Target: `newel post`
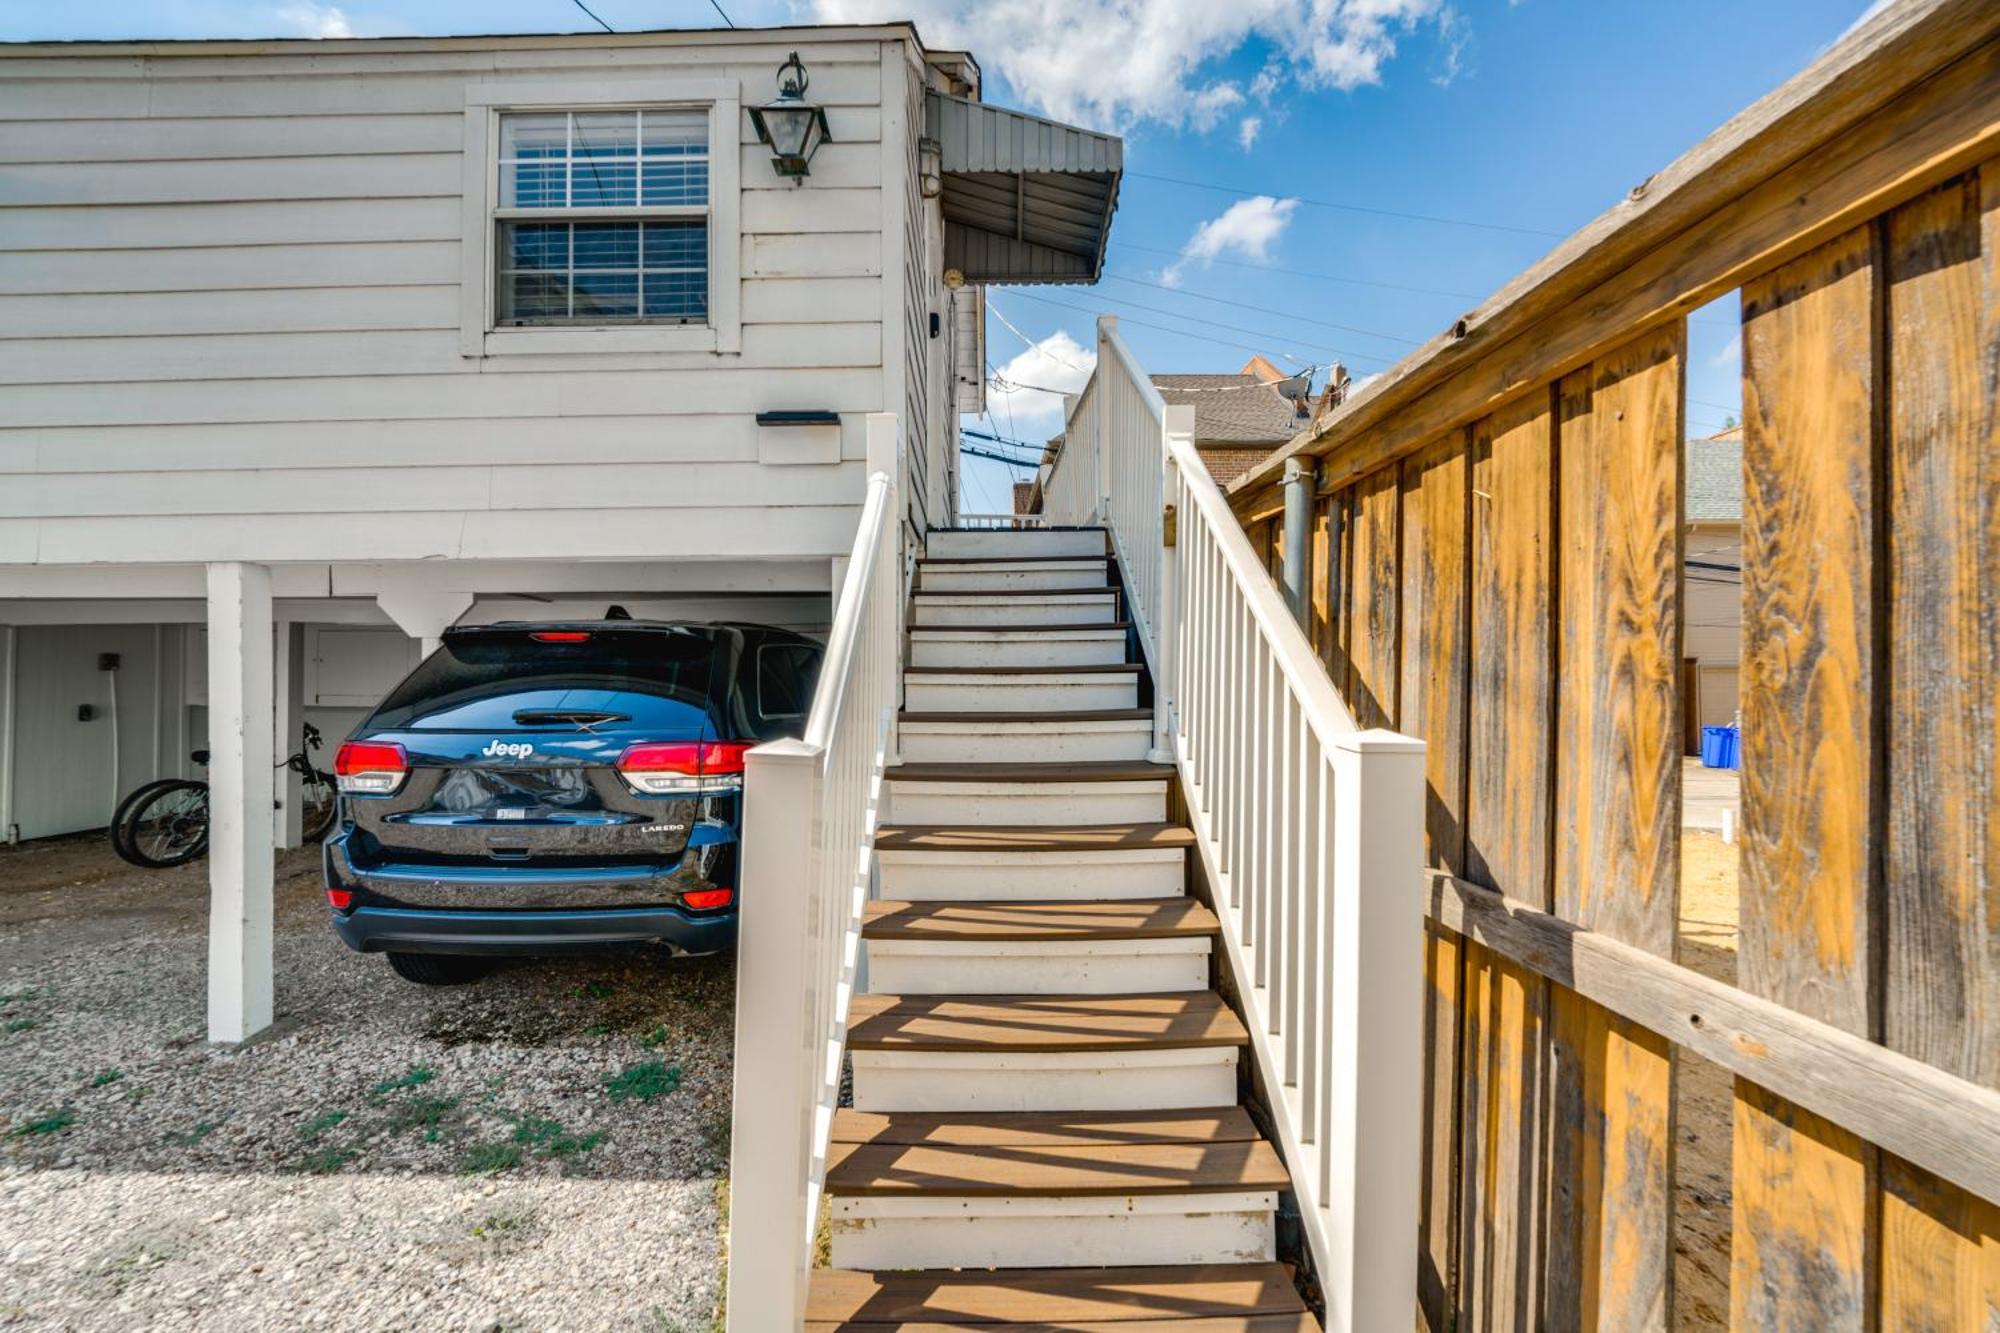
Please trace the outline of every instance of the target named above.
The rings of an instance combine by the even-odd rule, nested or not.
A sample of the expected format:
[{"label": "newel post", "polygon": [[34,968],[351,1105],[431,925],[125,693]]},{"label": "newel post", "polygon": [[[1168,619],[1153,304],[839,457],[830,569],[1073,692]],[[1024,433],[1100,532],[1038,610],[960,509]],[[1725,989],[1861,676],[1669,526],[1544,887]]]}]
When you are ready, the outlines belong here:
[{"label": "newel post", "polygon": [[1113,488],[1111,449],[1112,409],[1104,369],[1117,356],[1112,346],[1119,323],[1116,315],[1099,315],[1096,321],[1097,341],[1093,377],[1096,381],[1093,402],[1097,477],[1094,504],[1098,520],[1108,526],[1111,521],[1111,499]]},{"label": "newel post", "polygon": [[739,883],[741,906],[738,946],[727,1310],[729,1330],[747,1332],[801,1327],[811,1264],[813,1219],[808,1197],[821,1035],[812,1029],[813,993],[809,956],[815,947],[814,861],[821,747],[788,738],[759,746],[746,756]]},{"label": "newel post", "polygon": [[1424,742],[1381,729],[1339,736],[1331,748],[1335,784],[1334,875],[1326,921],[1332,990],[1327,1036],[1331,1058],[1327,1139],[1322,1148],[1326,1182],[1328,1271],[1321,1274],[1331,1325],[1361,1330],[1407,1326],[1411,1313],[1417,1261],[1422,1055],[1425,758]]},{"label": "newel post", "polygon": [[[891,766],[900,762],[900,739],[898,718],[902,704],[905,640],[902,630],[911,570],[906,559],[904,513],[907,503],[900,482],[903,449],[899,418],[893,413],[870,413],[865,419],[867,475],[882,473],[890,480],[890,518],[884,538],[887,549],[878,555],[877,590],[885,588],[890,597],[886,605],[894,621],[893,674],[884,742],[884,761]],[[838,583],[833,589],[833,606],[837,612],[843,589]]]}]

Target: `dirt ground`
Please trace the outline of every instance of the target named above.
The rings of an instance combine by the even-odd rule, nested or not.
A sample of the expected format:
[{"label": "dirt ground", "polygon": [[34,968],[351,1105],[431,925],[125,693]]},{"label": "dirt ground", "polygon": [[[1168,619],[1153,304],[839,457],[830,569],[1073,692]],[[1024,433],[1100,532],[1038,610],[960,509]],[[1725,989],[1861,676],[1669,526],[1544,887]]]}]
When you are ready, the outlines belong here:
[{"label": "dirt ground", "polygon": [[728,1149],[734,978],[729,959],[671,960],[659,952],[511,962],[469,987],[423,988],[396,979],[380,957],[351,954],[327,926],[314,848],[279,859],[275,1027],[243,1048],[212,1048],[204,1041],[206,865],[142,872],[117,861],[99,835],[0,848],[0,1327],[265,1329],[298,1327],[708,1330],[714,1324],[721,1270],[720,1193]]},{"label": "dirt ground", "polygon": [[[1678,1053],[1675,1186],[1676,1231],[1675,1298],[1677,1328],[1721,1329],[1728,1318],[1731,1215],[1731,1128],[1733,1112],[1733,1078],[1721,1067],[1683,1050]],[[1679,947],[1681,963],[1713,979],[1735,984],[1738,920],[1737,847],[1706,831],[1688,830],[1683,833]]]}]

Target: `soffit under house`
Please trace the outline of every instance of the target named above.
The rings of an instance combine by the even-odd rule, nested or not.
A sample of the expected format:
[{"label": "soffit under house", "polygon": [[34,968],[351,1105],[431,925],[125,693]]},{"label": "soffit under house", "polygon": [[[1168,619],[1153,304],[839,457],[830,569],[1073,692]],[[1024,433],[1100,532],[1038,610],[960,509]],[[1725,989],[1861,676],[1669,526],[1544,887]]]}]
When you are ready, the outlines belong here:
[{"label": "soffit under house", "polygon": [[945,264],[971,283],[1092,283],[1100,276],[1123,165],[1122,139],[948,94],[927,92],[925,137],[938,144],[945,235]]}]

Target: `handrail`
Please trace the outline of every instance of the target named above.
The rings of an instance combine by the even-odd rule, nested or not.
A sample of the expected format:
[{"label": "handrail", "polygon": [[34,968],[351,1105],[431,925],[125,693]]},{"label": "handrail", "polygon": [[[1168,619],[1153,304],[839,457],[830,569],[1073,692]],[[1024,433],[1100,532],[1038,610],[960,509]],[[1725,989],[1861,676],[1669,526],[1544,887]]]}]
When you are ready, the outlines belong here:
[{"label": "handrail", "polygon": [[903,566],[896,496],[897,421],[892,414],[868,418],[868,487],[803,738],[761,744],[746,755],[742,838],[727,1326],[745,1332],[798,1327],[802,1319],[833,1112],[838,1098],[847,1015],[856,980],[861,915],[873,882],[873,845],[884,769],[894,753],[903,623]]},{"label": "handrail", "polygon": [[[1328,1327],[1357,1330],[1397,1326],[1409,1320],[1416,1261],[1424,889],[1422,743],[1384,731],[1360,731],[1193,446],[1192,409],[1166,406],[1108,319],[1100,321],[1098,363],[1069,426],[1072,441],[1085,432],[1092,450],[1058,493],[1075,497],[1085,476],[1100,484],[1094,505],[1118,559],[1127,606],[1155,685],[1156,757],[1175,764],[1273,1125],[1290,1169],[1307,1243],[1327,1303]],[[1083,507],[1074,497],[1058,521],[1079,521]]]}]

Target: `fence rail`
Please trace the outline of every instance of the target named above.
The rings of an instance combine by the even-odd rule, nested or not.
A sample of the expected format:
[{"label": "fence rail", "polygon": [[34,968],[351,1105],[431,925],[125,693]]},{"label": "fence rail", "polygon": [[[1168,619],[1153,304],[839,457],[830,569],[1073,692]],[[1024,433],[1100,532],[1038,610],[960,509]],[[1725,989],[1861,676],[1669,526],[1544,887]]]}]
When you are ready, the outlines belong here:
[{"label": "fence rail", "polygon": [[768,743],[750,751],[746,761],[741,870],[727,1326],[750,1333],[801,1326],[831,1123],[840,1085],[846,1022],[859,959],[859,928],[874,874],[873,843],[885,764],[893,754],[902,642],[903,568],[895,482],[900,445],[896,417],[881,413],[867,419],[869,486],[803,738]]},{"label": "fence rail", "polygon": [[1099,514],[1111,533],[1131,618],[1152,671],[1159,756],[1178,765],[1205,882],[1221,924],[1228,972],[1248,1026],[1259,1081],[1289,1167],[1331,1328],[1397,1328],[1409,1319],[1416,1248],[1422,913],[1422,744],[1389,732],[1358,730],[1192,446],[1192,409],[1166,407],[1108,319],[1100,320],[1098,364],[1070,419],[1071,439],[1085,444],[1060,456],[1045,495],[1060,504],[1051,521],[1076,524]]},{"label": "fence rail", "polygon": [[[1666,1328],[1693,1321],[1691,1282],[1716,1282],[1679,1256],[1675,1208],[1691,1135],[1718,1145],[1732,1206],[1726,1291],[1700,1294],[1741,1329],[1991,1328],[2000,1304],[2000,1149],[2000,731],[2000,7],[1971,0],[1905,0],[1882,9],[1793,81],[1741,115],[1232,489],[1233,509],[1267,552],[1282,549],[1280,471],[1288,458],[1317,469],[1310,633],[1356,719],[1427,740],[1429,858],[1439,872],[1428,933],[1421,1304],[1431,1329]],[[1736,947],[1726,952],[1680,930],[1686,313],[1735,290],[1743,354],[1742,811]],[[1691,1053],[1736,1074],[1714,1124],[1690,1120]]]}]

